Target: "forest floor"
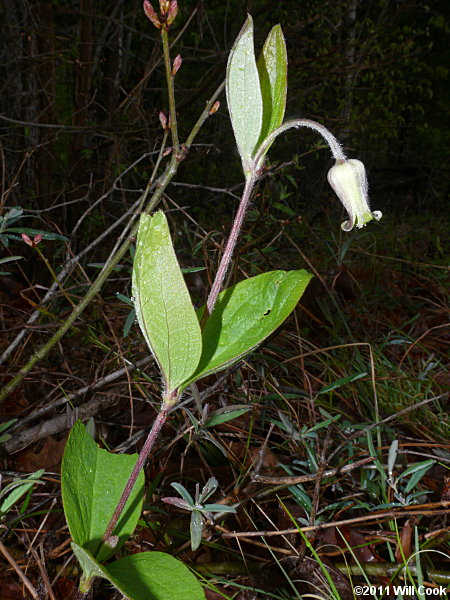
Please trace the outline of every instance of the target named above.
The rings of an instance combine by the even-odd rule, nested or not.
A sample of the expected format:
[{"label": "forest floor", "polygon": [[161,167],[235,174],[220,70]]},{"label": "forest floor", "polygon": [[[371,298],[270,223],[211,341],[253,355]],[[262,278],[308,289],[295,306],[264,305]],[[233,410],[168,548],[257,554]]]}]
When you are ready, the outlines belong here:
[{"label": "forest floor", "polygon": [[[122,553],[158,550],[180,558],[201,580],[207,600],[250,600],[307,598],[397,598],[393,585],[417,586],[402,598],[446,597],[443,591],[450,583],[450,454],[448,408],[449,376],[448,257],[443,246],[448,232],[445,221],[428,216],[385,215],[380,222],[348,235],[340,231],[334,206],[329,209],[329,221],[318,222],[260,201],[253,206],[228,279],[231,283],[270,269],[304,268],[316,275],[293,314],[270,340],[225,374],[212,375],[198,384],[201,406],[187,392],[180,407],[172,413],[145,468],[147,486],[142,519]],[[159,375],[137,327],[130,320],[123,332],[131,307],[116,294],[130,298],[131,260],[129,256],[59,343],[30,372],[2,405],[1,544],[0,600],[33,597],[20,576],[25,575],[40,599],[67,600],[74,595],[80,573],[70,548],[70,537],[61,504],[60,465],[70,427],[76,418],[94,420],[96,442],[113,452],[138,452],[159,406]],[[49,285],[50,276],[38,254],[25,246],[26,261],[0,277],[1,351],[14,339]],[[186,274],[188,285],[199,304],[203,302],[228,222],[208,228],[200,219],[208,212],[205,208],[196,222],[187,221],[181,212],[169,214],[182,267],[205,269]],[[74,271],[1,368],[5,384],[68,315],[98,271],[92,260]],[[196,551],[190,549],[189,512],[163,503],[160,498],[173,494],[172,482],[182,483],[192,494],[212,476],[220,483],[211,502],[235,505],[237,513],[204,522],[202,543]],[[23,496],[8,503],[11,482],[41,470],[45,471]],[[93,596],[100,600],[121,597],[109,585],[99,583]],[[42,252],[50,257],[59,252],[61,241],[43,241]],[[140,361],[141,369],[125,368]],[[96,264],[106,259],[99,251]]]}]

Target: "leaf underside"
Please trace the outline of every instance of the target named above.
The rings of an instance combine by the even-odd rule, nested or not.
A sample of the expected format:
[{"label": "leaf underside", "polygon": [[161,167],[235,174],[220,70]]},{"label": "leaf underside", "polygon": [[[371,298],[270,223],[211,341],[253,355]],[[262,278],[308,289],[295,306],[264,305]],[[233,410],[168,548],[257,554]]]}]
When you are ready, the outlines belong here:
[{"label": "leaf underside", "polygon": [[174,251],[166,217],[161,210],[151,216],[142,214],[139,228],[133,270],[132,290],[137,319],[148,345],[157,361],[163,376],[166,388],[165,392],[169,393],[177,389],[196,370],[201,354],[201,332],[194,308]]},{"label": "leaf underside", "polygon": [[253,29],[253,20],[249,14],[236,40],[230,53],[227,66],[226,83],[227,101],[234,133],[245,172],[256,150],[261,133],[263,120],[263,104],[258,71],[254,52]]}]

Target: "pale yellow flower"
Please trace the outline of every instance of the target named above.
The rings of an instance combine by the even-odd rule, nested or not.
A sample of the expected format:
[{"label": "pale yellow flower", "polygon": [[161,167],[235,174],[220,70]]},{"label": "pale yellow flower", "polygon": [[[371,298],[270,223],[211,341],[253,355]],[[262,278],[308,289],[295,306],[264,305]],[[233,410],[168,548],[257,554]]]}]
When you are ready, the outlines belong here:
[{"label": "pale yellow flower", "polygon": [[362,162],[356,159],[339,159],[333,167],[328,171],[328,181],[343,204],[349,215],[349,220],[343,222],[341,226],[344,231],[351,231],[356,224],[359,229],[373,219],[379,220],[383,214],[379,211],[371,211],[368,202],[368,185],[364,166]]}]

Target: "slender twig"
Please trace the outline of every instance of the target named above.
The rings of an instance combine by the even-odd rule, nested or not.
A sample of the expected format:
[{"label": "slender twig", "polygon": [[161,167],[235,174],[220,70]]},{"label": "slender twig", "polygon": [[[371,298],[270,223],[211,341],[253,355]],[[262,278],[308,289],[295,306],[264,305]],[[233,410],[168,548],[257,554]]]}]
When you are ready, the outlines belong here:
[{"label": "slender twig", "polygon": [[41,574],[42,580],[45,586],[48,596],[52,600],[57,600],[55,595],[50,581],[46,570],[43,563],[39,557],[37,551],[33,548],[31,548],[30,551],[38,566],[39,570]]},{"label": "slender twig", "polygon": [[[15,389],[37,363],[42,359],[65,334],[95,296],[99,292],[111,273],[128,249],[130,240],[137,232],[139,226],[135,225],[130,234],[109,260],[85,296],[49,341],[37,350],[15,377],[0,391],[0,405],[7,396]],[[154,194],[144,212],[149,213],[157,206],[165,190],[178,168],[179,158],[174,153],[165,171],[156,182]],[[195,136],[208,117],[211,108],[223,88],[223,84],[221,84],[208,103],[183,146],[188,149],[192,143]]]},{"label": "slender twig", "polygon": [[373,461],[377,457],[368,457],[354,463],[351,463],[340,468],[339,467],[321,471],[313,474],[308,474],[296,476],[275,477],[259,475],[253,475],[251,480],[268,484],[273,484],[283,486],[289,486],[307,482],[320,480],[329,477],[347,473],[352,471]]},{"label": "slender twig", "polygon": [[225,87],[225,79],[219,86],[211,98],[208,102],[206,108],[202,113],[197,121],[193,127],[184,144],[183,143],[183,147],[188,150],[191,146],[198,132],[203,124],[210,115],[210,110],[220,95],[223,91]]},{"label": "slender twig", "polygon": [[[417,575],[417,566],[409,564],[384,562],[358,562],[357,564],[339,563],[334,563],[334,567],[343,573],[349,576],[369,576],[386,577],[390,578],[395,574],[403,575],[406,569],[413,575]],[[195,567],[196,572],[209,575],[248,575],[248,573],[257,574],[266,565],[247,561],[243,562],[229,562],[215,562],[197,563]],[[448,585],[450,581],[450,571],[433,567],[426,567],[426,574],[428,578],[434,582]]]},{"label": "slender twig", "polygon": [[[380,562],[358,562],[357,564],[337,563],[333,565],[343,573],[349,576],[354,576],[385,577],[392,578],[395,574],[403,577],[406,572],[415,576],[419,573],[416,565],[409,563],[406,565],[401,563]],[[432,566],[424,565],[427,578],[433,582],[448,585],[450,582],[450,571],[447,569],[438,569]],[[428,588],[431,592],[432,588]]]},{"label": "slender twig", "polygon": [[270,537],[303,532],[317,531],[333,527],[338,527],[342,525],[349,525],[357,523],[366,523],[379,520],[402,518],[413,515],[422,516],[431,516],[435,515],[448,514],[448,509],[450,506],[450,500],[437,503],[430,503],[430,506],[436,506],[439,508],[426,510],[421,507],[408,508],[400,510],[395,510],[375,512],[371,512],[361,516],[337,521],[330,521],[310,526],[297,527],[288,529],[269,531],[226,532],[221,535],[225,538],[248,538],[262,536]]},{"label": "slender twig", "polygon": [[49,261],[37,244],[34,249],[45,264],[51,275],[53,280],[61,291],[61,292],[72,307],[75,308],[75,304],[62,285],[58,278]]},{"label": "slender twig", "polygon": [[[129,218],[129,223],[133,221],[139,210],[143,198],[147,191],[147,189],[134,204],[109,227],[75,256],[69,259],[64,265],[60,271],[57,278],[60,284],[68,276],[80,260],[108,236],[117,227],[126,219]],[[41,301],[38,309],[35,310],[24,325],[24,327],[10,344],[4,351],[0,357],[0,365],[5,361],[19,345],[24,337],[29,333],[28,327],[36,321],[41,314],[41,309],[57,294],[59,287],[58,283],[54,282]],[[135,161],[117,177],[108,191],[98,199],[104,201],[116,188],[116,184],[130,169],[152,153],[145,153]]]},{"label": "slender twig", "polygon": [[168,35],[168,31],[164,26],[161,30],[161,35],[163,47],[167,87],[169,103],[173,149],[177,156],[179,152],[179,145],[175,98],[174,91],[174,77],[172,74],[172,66],[170,60],[170,52]]},{"label": "slender twig", "polygon": [[[25,425],[40,418],[46,414],[61,406],[69,404],[73,407],[77,398],[96,391],[127,374],[141,368],[154,360],[152,356],[148,356],[138,361],[134,362],[125,361],[125,366],[100,378],[96,378],[94,381],[43,406],[38,408],[28,415],[24,416],[7,430],[9,434],[15,433],[10,440],[4,444],[6,444],[22,434],[16,433],[19,429],[23,430]],[[5,446],[7,452],[15,451],[14,449],[10,450]]]},{"label": "slender twig", "polygon": [[20,568],[19,566],[7,549],[0,540],[0,551],[15,571],[31,595],[35,600],[40,600],[39,595],[34,587],[30,581]]}]

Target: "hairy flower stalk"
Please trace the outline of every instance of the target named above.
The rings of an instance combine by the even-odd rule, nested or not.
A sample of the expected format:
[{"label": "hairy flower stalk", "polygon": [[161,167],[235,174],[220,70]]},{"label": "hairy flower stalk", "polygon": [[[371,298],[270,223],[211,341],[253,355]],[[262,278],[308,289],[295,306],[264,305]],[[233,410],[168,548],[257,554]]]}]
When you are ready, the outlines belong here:
[{"label": "hairy flower stalk", "polygon": [[370,211],[368,199],[368,184],[364,166],[362,162],[356,159],[347,159],[340,144],[330,131],[320,124],[314,121],[306,119],[298,119],[286,122],[269,135],[260,147],[254,159],[255,168],[261,171],[266,152],[277,136],[291,128],[307,127],[316,131],[323,137],[329,146],[336,163],[328,173],[328,181],[350,216],[348,220],[343,222],[341,226],[344,231],[350,231],[356,225],[359,229],[373,219],[379,220],[382,216],[381,211]]},{"label": "hairy flower stalk", "polygon": [[297,119],[286,122],[272,132],[262,143],[246,169],[246,182],[243,195],[235,218],[231,232],[207,301],[207,309],[203,316],[201,327],[205,326],[208,316],[212,313],[229,266],[249,203],[252,191],[263,169],[266,153],[278,135],[292,128],[306,127],[317,131],[327,143],[336,162],[328,174],[328,181],[349,214],[349,220],[343,222],[341,226],[344,231],[349,231],[356,225],[359,229],[372,219],[379,220],[383,214],[379,211],[371,211],[368,202],[368,186],[363,163],[355,159],[347,159],[340,144],[333,134],[321,124],[308,119]]}]

